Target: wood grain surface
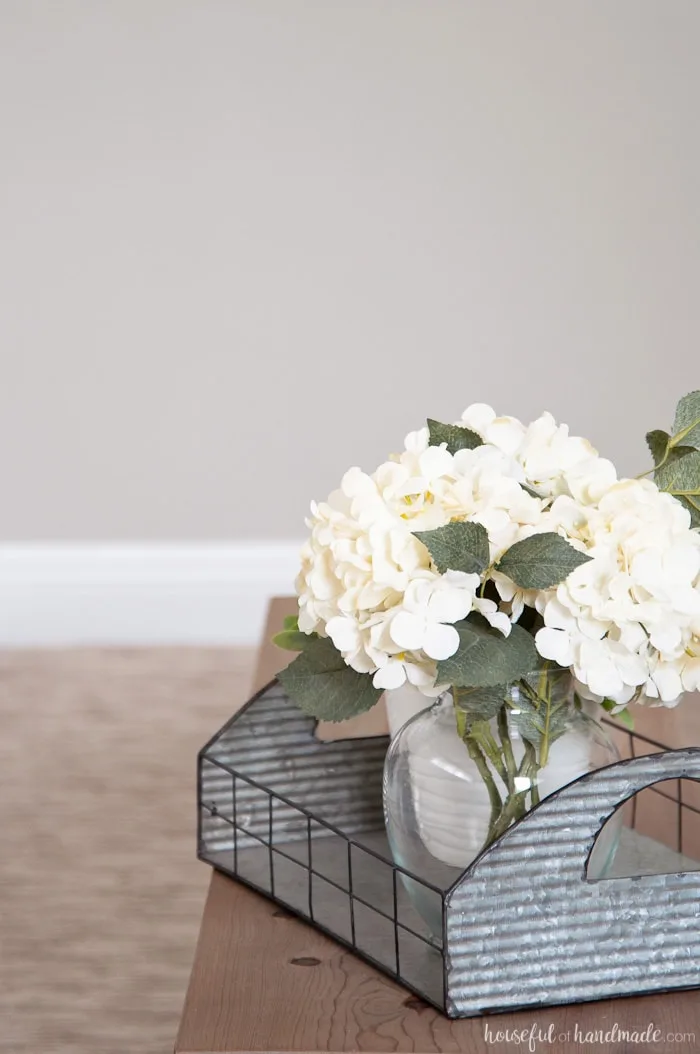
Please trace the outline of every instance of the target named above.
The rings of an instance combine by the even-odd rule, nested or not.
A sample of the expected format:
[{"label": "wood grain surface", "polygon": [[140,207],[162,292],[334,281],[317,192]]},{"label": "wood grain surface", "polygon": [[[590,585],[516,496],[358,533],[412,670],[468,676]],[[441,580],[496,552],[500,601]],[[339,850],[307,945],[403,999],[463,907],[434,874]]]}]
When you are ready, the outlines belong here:
[{"label": "wood grain surface", "polygon": [[[700,991],[687,991],[451,1021],[348,951],[260,895],[218,873],[213,873],[176,1046],[176,1054],[345,1051],[379,1052],[464,1052],[506,1054],[529,1049],[524,1033],[533,1030],[533,1050],[555,1054],[644,1051],[650,1054],[689,1054],[700,1051]],[[294,607],[293,600],[277,598],[272,604],[256,673],[256,689],[271,679],[290,657],[268,643],[271,633]],[[679,722],[682,711],[668,713],[649,710],[638,723],[646,733],[678,746],[692,737]],[[634,1042],[624,1032],[643,1032],[650,1027],[660,1033],[658,1041]]]}]

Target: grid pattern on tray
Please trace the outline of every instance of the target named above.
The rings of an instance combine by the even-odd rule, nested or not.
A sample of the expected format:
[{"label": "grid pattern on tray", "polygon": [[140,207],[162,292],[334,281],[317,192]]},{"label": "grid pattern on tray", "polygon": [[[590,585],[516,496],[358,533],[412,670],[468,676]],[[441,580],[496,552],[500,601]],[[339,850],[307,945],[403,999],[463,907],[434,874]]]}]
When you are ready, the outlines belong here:
[{"label": "grid pattern on tray", "polygon": [[[441,955],[436,943],[413,910],[403,888],[402,878],[415,882],[438,900],[442,912],[443,890],[400,867],[380,851],[315,816],[302,807],[209,758],[201,758],[203,792],[200,804],[200,856],[220,869],[240,879],[342,941],[359,954],[442,1008],[444,1004]],[[259,812],[253,825],[249,826],[238,810],[242,790],[251,790],[266,800],[266,826],[261,827]],[[218,798],[227,802],[223,809],[207,793],[208,780],[216,769],[230,782],[230,793],[224,797],[217,779]],[[416,985],[424,966],[432,960],[428,992]]]}]

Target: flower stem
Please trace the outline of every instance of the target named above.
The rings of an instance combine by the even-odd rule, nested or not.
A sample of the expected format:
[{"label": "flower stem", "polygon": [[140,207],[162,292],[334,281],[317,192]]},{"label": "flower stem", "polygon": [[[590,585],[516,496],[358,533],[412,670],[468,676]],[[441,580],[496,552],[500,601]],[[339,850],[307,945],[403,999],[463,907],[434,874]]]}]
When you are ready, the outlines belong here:
[{"label": "flower stem", "polygon": [[507,772],[507,783],[510,794],[515,790],[514,782],[516,771],[516,765],[513,753],[508,724],[507,708],[505,703],[499,711],[497,717],[498,730]]},{"label": "flower stem", "polygon": [[[504,700],[496,715],[498,739],[491,733],[486,720],[472,721],[470,729],[465,724],[461,736],[486,788],[490,804],[490,816],[487,834],[482,848],[486,849],[540,800],[536,779],[539,771],[547,763],[550,735],[550,723],[552,712],[551,686],[546,667],[541,671],[537,691],[525,679],[521,683],[521,689],[530,700],[538,714],[538,725],[541,729],[539,752],[529,740],[523,740],[524,753],[519,767],[515,760],[508,719],[508,699]],[[502,798],[494,776],[501,778],[507,794]],[[458,702],[458,689],[453,688],[453,699]],[[530,805],[526,802],[530,795]]]},{"label": "flower stem", "polygon": [[522,771],[530,780],[530,786],[531,806],[538,804],[540,800],[537,782],[537,777],[542,765],[538,765],[535,747],[529,741],[525,741],[525,753],[521,767]]},{"label": "flower stem", "polygon": [[544,708],[544,723],[540,743],[540,753],[539,762],[540,768],[544,768],[547,764],[549,751],[551,708],[551,683],[548,674],[548,664],[546,661],[539,676],[538,693],[538,697]]},{"label": "flower stem", "polygon": [[663,457],[659,463],[655,465],[650,469],[633,477],[636,479],[642,479],[649,475],[653,474],[666,464],[670,453],[673,447],[678,443],[685,433],[670,438]]},{"label": "flower stem", "polygon": [[531,795],[531,805],[537,804],[539,800],[535,779],[539,769],[537,764],[536,753],[532,744],[526,741],[524,757],[516,775],[528,778],[530,784],[521,791],[509,794],[498,816],[490,823],[484,848],[488,847],[508,829],[513,822],[522,818],[528,810],[526,802],[528,791]]},{"label": "flower stem", "polygon": [[527,794],[527,789],[509,796],[495,822],[491,824],[489,830],[484,848],[491,844],[504,833],[514,821],[524,816],[527,810],[525,802]]},{"label": "flower stem", "polygon": [[477,768],[486,787],[491,806],[491,813],[489,823],[489,831],[495,823],[502,809],[502,800],[493,778],[486,759],[475,741],[467,736],[464,740],[468,751]]},{"label": "flower stem", "polygon": [[472,737],[479,746],[496,771],[498,775],[505,785],[509,787],[509,777],[502,753],[487,724],[486,723],[484,728],[480,726],[478,730],[472,733]]}]

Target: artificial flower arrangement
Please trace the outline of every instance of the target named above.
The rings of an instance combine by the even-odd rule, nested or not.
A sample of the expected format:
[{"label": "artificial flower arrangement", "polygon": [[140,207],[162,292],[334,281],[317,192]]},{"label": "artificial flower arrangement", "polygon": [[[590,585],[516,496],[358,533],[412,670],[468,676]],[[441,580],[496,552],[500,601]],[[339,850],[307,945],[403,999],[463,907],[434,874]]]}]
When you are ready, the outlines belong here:
[{"label": "artificial flower arrangement", "polygon": [[[700,395],[696,390],[679,401],[672,432],[653,431],[646,435],[654,466],[634,479],[619,479],[614,464],[546,413],[527,426],[513,417],[498,417],[487,404],[470,405],[456,425],[434,421],[407,436],[404,449],[369,474],[352,467],[326,502],[312,505],[298,581],[299,616],[287,621],[276,643],[301,652],[279,678],[300,709],[320,719],[338,721],[369,710],[385,691],[411,684],[429,701],[449,691],[457,730],[488,789],[491,805],[489,840],[526,810],[521,777],[545,768],[552,745],[566,731],[561,681],[567,680],[577,705],[594,706],[626,717],[629,702],[671,706],[700,686]],[[514,757],[509,729],[519,730],[523,756]],[[530,806],[538,800],[533,781]]]}]

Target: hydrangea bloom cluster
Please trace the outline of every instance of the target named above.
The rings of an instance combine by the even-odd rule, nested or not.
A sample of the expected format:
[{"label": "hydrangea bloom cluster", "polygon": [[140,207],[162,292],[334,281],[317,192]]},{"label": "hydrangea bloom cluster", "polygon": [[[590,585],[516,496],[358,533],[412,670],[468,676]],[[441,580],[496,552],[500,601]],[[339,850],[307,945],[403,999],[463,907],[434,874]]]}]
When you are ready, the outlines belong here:
[{"label": "hydrangea bloom cluster", "polygon": [[479,597],[480,575],[451,571],[441,576],[432,567],[428,549],[414,536],[416,531],[431,530],[455,519],[474,520],[487,528],[493,557],[517,540],[523,527],[538,524],[542,503],[519,485],[524,476],[517,462],[489,444],[451,454],[443,447],[429,447],[427,429],[408,436],[404,453],[380,466],[371,476],[352,468],[326,503],[312,505],[311,536],[302,553],[302,571],[296,583],[300,599],[299,628],[305,632],[326,632],[352,669],[373,673],[376,688],[397,688],[407,680],[427,691],[435,685],[435,662],[454,653],[459,641],[453,624],[476,610],[507,634],[511,620],[497,609],[496,602]]},{"label": "hydrangea bloom cluster", "polygon": [[622,705],[641,693],[645,698],[673,706],[683,692],[700,688],[700,533],[690,529],[689,513],[672,497],[647,480],[625,480],[611,487],[595,506],[581,507],[570,499],[557,498],[546,517],[572,540],[580,542],[593,559],[576,570],[554,590],[535,599],[545,624],[535,637],[539,653],[563,666],[570,666],[589,697],[606,697]]},{"label": "hydrangea bloom cluster", "polygon": [[[427,695],[437,695],[436,662],[455,653],[460,640],[454,624],[476,610],[506,636],[526,606],[535,608],[541,617],[534,643],[542,656],[572,669],[583,693],[593,698],[608,698],[621,705],[639,693],[668,705],[700,684],[700,534],[691,530],[688,511],[649,481],[618,481],[615,468],[584,439],[573,436],[547,412],[528,426],[512,417],[498,417],[490,407],[477,403],[466,410],[460,423],[482,437],[484,445],[451,453],[444,446],[430,446],[428,427],[407,436],[404,451],[378,467],[371,475],[353,467],[326,503],[313,504],[297,587],[300,605],[299,629],[330,637],[349,667],[372,676],[376,688],[393,689],[409,681]],[[431,531],[453,521],[472,521],[483,525],[488,535],[491,565],[516,542],[536,533],[556,531],[591,558],[554,589],[524,592],[492,567],[486,573],[497,588],[501,603],[484,597],[481,576],[450,570],[440,575],[416,532]]]}]

